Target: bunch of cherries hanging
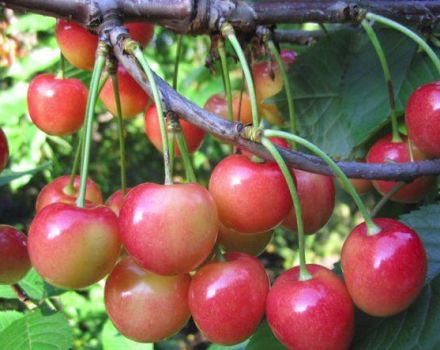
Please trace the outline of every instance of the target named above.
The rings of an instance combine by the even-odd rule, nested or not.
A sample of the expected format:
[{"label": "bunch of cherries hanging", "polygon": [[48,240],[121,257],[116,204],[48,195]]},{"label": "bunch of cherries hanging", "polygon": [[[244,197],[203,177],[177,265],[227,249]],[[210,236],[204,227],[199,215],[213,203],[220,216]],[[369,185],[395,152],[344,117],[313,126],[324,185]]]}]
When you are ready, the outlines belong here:
[{"label": "bunch of cherries hanging", "polygon": [[[293,205],[295,198],[288,180],[276,162],[260,160],[249,152],[239,150],[221,161],[212,172],[208,189],[192,181],[181,184],[165,184],[145,183],[115,192],[105,203],[98,185],[90,179],[86,180],[84,205],[77,205],[81,179],[76,175],[59,177],[41,189],[36,202],[36,213],[27,236],[10,226],[0,225],[0,284],[15,284],[25,275],[32,265],[49,284],[66,289],[86,288],[107,276],[105,287],[105,305],[110,318],[122,334],[138,342],[156,342],[176,334],[192,316],[197,326],[207,339],[215,343],[229,345],[241,342],[251,336],[265,316],[276,337],[286,346],[293,349],[348,349],[354,334],[354,305],[372,316],[389,316],[401,312],[414,301],[424,284],[427,267],[425,248],[415,231],[394,219],[372,219],[353,187],[329,159],[312,146],[308,148],[321,155],[342,179],[359,206],[365,220],[349,234],[342,249],[341,261],[344,281],[334,272],[322,266],[304,263],[304,246],[300,246],[301,264],[281,274],[271,286],[267,273],[257,258],[272,238],[274,228],[281,225],[302,235],[315,233],[327,223],[335,206],[334,178],[289,168],[301,209]],[[409,99],[406,111],[406,123],[411,143],[396,134],[382,138],[373,145],[365,160],[372,163],[406,162],[440,155],[440,84],[432,83],[418,88]],[[38,128],[50,135],[71,135],[83,127],[88,90],[80,80],[41,73],[29,84],[28,97],[29,116]],[[117,75],[122,117],[126,119],[145,112],[145,132],[153,145],[163,152],[158,112],[154,103],[145,111],[150,99],[123,67],[118,66]],[[59,19],[56,28],[56,37],[63,55],[72,65],[85,70],[93,69],[98,38],[76,23]],[[283,89],[282,65],[294,64],[296,54],[282,50],[277,63],[259,62],[252,66],[259,112],[272,120],[279,118],[279,110],[263,102]],[[252,122],[252,98],[242,91],[211,96],[204,108],[217,115],[247,124]],[[413,203],[423,198],[433,182],[433,178],[423,177],[403,186],[392,196],[392,200]],[[203,141],[205,131],[180,118],[180,124],[189,153],[195,152]],[[133,22],[126,26],[132,38],[145,46],[153,37],[153,25]],[[119,112],[111,80],[102,84],[100,99],[114,116]],[[280,147],[291,148],[281,132],[266,132],[266,139]],[[6,166],[8,150],[4,133],[0,129],[0,171]],[[385,196],[397,185],[394,181],[372,181],[374,187]],[[370,181],[351,180],[362,194],[370,188]],[[175,145],[174,154],[181,157],[181,149]],[[301,143],[301,138],[287,139]]]}]

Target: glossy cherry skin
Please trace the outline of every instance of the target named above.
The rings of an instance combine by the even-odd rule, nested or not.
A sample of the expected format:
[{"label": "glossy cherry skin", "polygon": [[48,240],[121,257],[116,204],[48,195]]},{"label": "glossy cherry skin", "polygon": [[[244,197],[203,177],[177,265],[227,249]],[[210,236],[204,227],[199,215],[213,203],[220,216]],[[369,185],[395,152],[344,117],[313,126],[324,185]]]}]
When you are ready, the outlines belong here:
[{"label": "glossy cherry skin", "polygon": [[208,339],[216,344],[232,345],[243,341],[253,334],[264,315],[266,297],[269,291],[269,280],[265,269],[257,259],[249,255],[241,253],[229,253],[224,255],[225,261],[214,261],[201,268],[194,276],[190,286],[189,297],[189,304],[192,316],[197,326]]},{"label": "glossy cherry skin", "polygon": [[108,277],[105,286],[105,304],[108,315],[118,330],[125,336],[138,342],[146,342],[151,343],[160,341],[177,333],[187,322],[190,316],[190,312],[188,304],[188,296],[191,279],[188,273],[175,276],[160,276],[144,269],[138,265],[132,257],[126,257],[118,263]]},{"label": "glossy cherry skin", "polygon": [[299,280],[299,267],[295,267],[283,273],[275,282],[267,298],[266,307],[266,315],[269,325],[277,339],[289,349],[302,350],[334,350],[349,349],[354,333],[354,307],[349,294],[343,282],[335,273],[322,266],[310,264],[306,266],[313,278],[304,282]]},{"label": "glossy cherry skin", "polygon": [[406,107],[405,118],[408,134],[413,143],[422,151],[434,157],[440,157],[440,86],[440,82],[436,81],[421,86],[415,90],[409,99]]},{"label": "glossy cherry skin", "polygon": [[396,220],[385,218],[374,219],[374,221],[382,230],[379,234],[368,236],[365,223],[360,224],[350,233],[343,246],[341,258],[342,268],[346,284],[354,303],[362,310],[370,315],[383,317],[393,315],[407,308],[416,298],[423,286],[426,277],[427,263],[426,253],[423,244],[415,231]]},{"label": "glossy cherry skin", "polygon": [[62,203],[55,203],[46,207],[35,216],[30,227],[28,239],[28,245],[29,253],[32,264],[40,275],[48,282],[59,287],[69,289],[77,289],[86,287],[100,280],[111,271],[119,256],[121,248],[121,242],[118,227],[118,221],[116,216],[108,207],[98,206],[90,208],[81,208]]},{"label": "glossy cherry skin", "polygon": [[[401,142],[392,142],[391,135],[386,135],[386,136],[377,141],[370,149],[366,159],[368,163],[385,163],[389,161],[400,163],[401,162],[410,162],[411,160],[406,139]],[[435,178],[431,176],[424,176],[418,178],[398,191],[391,199],[397,202],[410,203],[415,203],[421,200],[431,188]],[[385,181],[375,180],[372,185],[383,195],[391,191],[393,187],[397,185],[397,182],[391,181]],[[418,148],[412,145],[414,161],[426,159],[426,157]]]},{"label": "glossy cherry skin", "polygon": [[[243,93],[240,107],[240,92],[235,92],[232,97],[233,120],[242,122],[244,124],[252,124],[252,118],[251,103],[249,97],[246,93]],[[228,120],[228,107],[227,100],[223,93],[219,93],[212,96],[207,100],[204,106],[204,109],[221,117]]]},{"label": "glossy cherry skin", "polygon": [[[155,148],[162,152],[163,148],[159,122],[157,114],[157,110],[155,105],[151,105],[146,112],[145,116],[145,120],[144,129],[146,134],[148,138]],[[181,118],[179,120],[186,142],[189,153],[194,153],[201,145],[204,139],[205,134],[204,130],[192,124]],[[176,139],[174,142],[174,152],[177,157],[181,155]]]},{"label": "glossy cherry skin", "polygon": [[33,122],[36,126],[47,134],[60,136],[69,135],[79,130],[83,125],[87,100],[88,91],[85,85],[78,79],[59,79],[51,74],[40,74],[33,78],[28,89],[27,99],[29,114]]},{"label": "glossy cherry skin", "polygon": [[217,212],[214,201],[208,191],[203,187],[197,184],[186,184],[162,185],[151,183],[146,183],[134,187],[127,195],[119,213],[119,224],[123,242],[128,253],[135,258],[140,265],[146,269],[161,275],[175,275],[190,272],[202,263],[210,254],[216,240],[219,226]]},{"label": "glossy cherry skin", "polygon": [[136,41],[140,43],[142,46],[146,46],[151,40],[153,38],[154,32],[154,25],[150,23],[144,22],[134,22],[132,23],[128,23],[124,24],[128,31],[131,38]]},{"label": "glossy cherry skin", "polygon": [[[362,195],[363,195],[369,192],[373,186],[372,182],[370,180],[362,179],[349,179],[351,183],[359,194]],[[344,190],[346,189],[343,186]]]},{"label": "glossy cherry skin", "polygon": [[27,240],[25,235],[11,226],[5,225],[0,225],[0,284],[14,284],[21,280],[27,273],[31,267],[27,247]]},{"label": "glossy cherry skin", "polygon": [[[294,169],[295,176],[297,184],[297,189],[302,211],[302,215],[305,233],[310,234],[315,233],[327,223],[333,212],[335,204],[335,188],[333,178],[329,176],[307,172],[299,169]],[[292,208],[287,217],[283,222],[283,226],[293,231],[297,231],[297,222],[294,208]]]},{"label": "glossy cherry skin", "polygon": [[[105,205],[111,209],[118,217],[119,215],[120,209],[124,201],[125,197],[122,193],[122,190],[119,190],[115,192],[106,200]],[[127,188],[125,193],[128,193],[131,188]]]},{"label": "glossy cherry skin", "polygon": [[[126,119],[131,118],[144,111],[148,103],[149,99],[148,95],[144,91],[138,83],[134,80],[123,66],[119,64],[117,74],[118,84],[121,104],[122,116]],[[104,85],[101,92],[100,97],[104,105],[113,115],[117,114],[115,98],[113,91],[113,87],[111,79],[108,79]]]},{"label": "glossy cherry skin", "polygon": [[271,230],[281,223],[287,215],[292,207],[292,200],[285,180],[277,164],[272,162],[260,163],[255,163],[245,156],[241,155],[231,155],[222,160],[215,168],[211,175],[209,186],[209,190],[213,197],[218,209],[220,222],[227,227],[242,233],[257,233]]},{"label": "glossy cherry skin", "polygon": [[228,228],[221,224],[217,240],[218,244],[227,252],[241,252],[256,256],[260,255],[265,249],[271,240],[273,235],[273,231],[264,232],[255,234],[243,234],[232,229]]},{"label": "glossy cherry skin", "polygon": [[72,65],[78,68],[86,70],[92,70],[94,66],[96,49],[98,44],[98,37],[87,30],[76,22],[60,19],[57,23],[55,30],[56,39],[63,55]]},{"label": "glossy cherry skin", "polygon": [[5,168],[7,164],[9,156],[9,151],[8,142],[5,134],[2,128],[0,128],[0,172],[2,172]]},{"label": "glossy cherry skin", "polygon": [[[37,213],[50,204],[58,202],[73,204],[79,194],[80,184],[80,176],[75,176],[73,188],[73,192],[69,192],[67,189],[70,179],[70,175],[65,175],[60,177],[59,177],[48,184],[41,190],[37,197],[36,204],[36,211]],[[101,191],[98,185],[92,179],[87,179],[86,186],[86,200],[92,203],[99,204],[103,204],[103,199]]]}]

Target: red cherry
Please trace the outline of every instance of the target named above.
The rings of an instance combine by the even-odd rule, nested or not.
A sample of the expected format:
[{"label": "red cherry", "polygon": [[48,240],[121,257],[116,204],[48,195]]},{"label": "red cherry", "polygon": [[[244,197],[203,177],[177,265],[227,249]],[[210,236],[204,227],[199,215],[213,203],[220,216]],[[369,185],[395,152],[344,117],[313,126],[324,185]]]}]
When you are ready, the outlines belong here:
[{"label": "red cherry", "polygon": [[[411,160],[406,139],[406,138],[401,142],[392,142],[391,135],[386,135],[375,143],[368,152],[367,159],[367,163],[385,163],[388,161],[400,163],[401,162],[410,162]],[[435,178],[431,176],[425,176],[418,178],[398,191],[391,199],[398,202],[409,203],[414,203],[420,201],[430,189]],[[377,180],[373,182],[374,187],[383,195],[391,191],[393,187],[397,185],[397,182]],[[412,145],[414,161],[426,159],[426,157],[418,148]]]},{"label": "red cherry", "polygon": [[[37,213],[50,204],[58,202],[73,204],[78,196],[80,187],[80,176],[75,176],[74,183],[74,189],[72,193],[69,193],[67,188],[70,180],[70,175],[66,175],[57,178],[45,186],[38,195],[36,202],[36,211]],[[85,199],[92,203],[99,204],[103,204],[103,198],[99,187],[92,179],[87,179],[86,186],[86,194]]]},{"label": "red cherry", "polygon": [[[326,224],[330,218],[333,212],[335,204],[335,188],[333,178],[329,176],[307,172],[299,169],[293,169],[297,183],[297,190],[301,205],[304,230],[306,234],[311,234],[316,232]],[[293,231],[297,231],[297,222],[294,208],[292,208],[284,222],[283,225]]]},{"label": "red cherry", "polygon": [[299,280],[299,267],[293,268],[283,273],[275,282],[267,298],[266,307],[266,316],[269,324],[276,337],[289,349],[302,350],[333,350],[348,349],[352,340],[354,331],[354,310],[351,298],[344,284],[335,273],[321,266],[312,264],[307,267],[313,278],[305,281]]},{"label": "red cherry", "polygon": [[28,89],[27,99],[29,114],[33,122],[36,126],[47,134],[61,136],[72,134],[79,130],[83,125],[87,100],[88,91],[85,85],[78,79],[59,79],[51,74],[40,74],[32,79]]},{"label": "red cherry", "polygon": [[269,279],[263,266],[257,259],[246,254],[238,253],[229,253],[224,256],[226,261],[212,262],[200,269],[193,278],[190,286],[189,297],[189,305],[194,320],[198,327],[209,340],[218,344],[229,345],[238,343],[248,338],[256,329],[264,314],[266,297],[269,291]]},{"label": "red cherry", "polygon": [[41,276],[50,283],[59,287],[71,289],[77,289],[86,287],[98,281],[111,271],[119,256],[121,248],[117,217],[109,208],[102,206],[91,208],[81,208],[62,203],[55,203],[46,207],[36,215],[30,227],[28,239],[29,253],[32,264]]},{"label": "red cherry", "polygon": [[120,211],[119,220],[123,243],[128,253],[132,256],[146,269],[161,275],[173,275],[190,272],[206,260],[211,252],[216,240],[218,231],[218,217],[214,202],[208,191],[198,184],[186,184],[162,185],[151,183],[146,183],[134,187],[127,195]]},{"label": "red cherry", "polygon": [[227,227],[242,233],[256,233],[268,231],[279,225],[289,212],[292,207],[292,202],[289,190],[286,182],[277,164],[272,162],[260,163],[255,163],[245,156],[241,155],[231,155],[223,160],[217,165],[212,173],[209,184],[209,189],[217,206],[220,222]]},{"label": "red cherry", "polygon": [[[145,117],[145,123],[144,125],[146,134],[151,143],[155,146],[155,148],[162,152],[163,148],[159,122],[155,105],[151,105],[146,112]],[[203,130],[181,118],[179,119],[183,134],[185,137],[186,142],[189,153],[193,153],[199,148],[203,141],[205,133]],[[176,156],[180,156],[180,151],[177,144],[177,141],[175,141],[174,146],[174,151]]]},{"label": "red cherry", "polygon": [[[119,215],[120,209],[122,205],[125,198],[122,193],[122,190],[119,190],[115,192],[106,200],[105,205],[111,209],[118,217]],[[128,193],[131,188],[127,188],[125,193]]]},{"label": "red cherry", "polygon": [[110,274],[105,284],[105,305],[110,318],[120,332],[125,336],[138,342],[157,342],[175,334],[186,324],[190,316],[188,301],[188,293],[191,279],[188,274],[173,276],[159,276],[138,266],[132,257],[127,257],[119,262]]},{"label": "red cherry", "polygon": [[56,23],[55,33],[57,42],[64,57],[75,67],[86,70],[92,70],[94,66],[95,58],[98,42],[98,37],[77,23],[61,19]]},{"label": "red cherry", "polygon": [[273,235],[273,231],[264,232],[255,234],[243,234],[232,229],[228,228],[221,224],[220,223],[220,227],[218,236],[217,241],[222,247],[226,252],[241,252],[256,256],[260,255],[265,249],[271,240]]},{"label": "red cherry", "polygon": [[136,41],[140,43],[142,46],[146,46],[151,40],[154,34],[154,25],[150,23],[142,22],[135,22],[131,23],[126,23],[125,26],[127,29],[131,38]]},{"label": "red cherry", "polygon": [[[148,96],[141,87],[130,75],[122,65],[118,66],[117,74],[118,84],[121,104],[122,116],[126,119],[131,118],[144,111],[147,105],[149,100]],[[101,92],[100,97],[104,105],[113,115],[117,114],[116,104],[113,91],[113,87],[111,79],[108,79],[104,85]]]},{"label": "red cherry", "polygon": [[[367,194],[365,193],[369,192],[372,187],[372,183],[370,180],[362,179],[349,179],[351,183],[359,194],[362,195]],[[344,190],[346,189],[343,186]]]},{"label": "red cherry", "polygon": [[0,128],[0,172],[2,172],[5,168],[7,164],[9,156],[9,151],[8,142],[5,134],[2,128]]},{"label": "red cherry", "polygon": [[[233,116],[233,120],[242,122],[244,124],[252,124],[252,118],[251,103],[249,97],[246,93],[243,93],[240,107],[240,92],[238,92],[233,94],[232,102]],[[227,101],[223,93],[219,93],[212,96],[207,100],[204,106],[204,109],[225,119],[228,119],[228,106]]]},{"label": "red cherry", "polygon": [[31,267],[27,249],[26,236],[21,232],[15,229],[14,227],[6,225],[0,225],[0,256],[2,257],[0,260],[0,284],[14,284],[21,280],[27,273]]},{"label": "red cherry", "polygon": [[374,316],[388,316],[398,313],[408,307],[418,295],[423,286],[426,274],[427,264],[427,258],[423,244],[415,231],[396,220],[386,218],[374,219],[375,224],[381,228],[381,232],[375,235],[368,236],[365,223],[360,224],[350,233],[343,246],[341,258],[342,268],[346,284],[354,303],[363,311]]},{"label": "red cherry", "polygon": [[436,81],[428,84],[423,85],[413,92],[408,101],[406,108],[405,118],[408,134],[413,143],[422,151],[434,157],[440,157],[440,111],[439,107],[440,103],[440,82]]}]

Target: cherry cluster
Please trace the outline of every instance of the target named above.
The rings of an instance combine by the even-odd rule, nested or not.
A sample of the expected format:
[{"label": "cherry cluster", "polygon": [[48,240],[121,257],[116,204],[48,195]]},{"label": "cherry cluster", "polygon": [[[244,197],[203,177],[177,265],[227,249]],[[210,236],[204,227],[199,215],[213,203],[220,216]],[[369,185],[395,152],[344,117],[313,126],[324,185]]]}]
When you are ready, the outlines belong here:
[{"label": "cherry cluster", "polygon": [[[27,236],[10,226],[0,226],[0,284],[13,284],[20,280],[32,265],[46,281],[58,287],[69,289],[85,288],[107,276],[105,287],[105,305],[109,316],[122,335],[140,342],[157,342],[178,332],[192,316],[199,329],[212,342],[229,345],[239,343],[253,334],[265,315],[277,339],[290,349],[348,349],[354,334],[354,305],[372,316],[389,316],[401,312],[414,301],[424,284],[428,260],[423,244],[415,231],[396,220],[384,218],[373,220],[375,228],[362,223],[353,229],[343,245],[341,259],[344,281],[334,272],[320,265],[307,265],[308,274],[295,267],[281,274],[271,286],[266,270],[257,258],[272,238],[274,228],[282,225],[291,231],[298,231],[298,225],[290,191],[279,166],[271,161],[264,161],[247,152],[238,150],[224,159],[213,170],[207,189],[197,183],[169,184],[142,183],[129,190],[127,194],[117,190],[105,203],[98,185],[89,178],[86,183],[85,207],[76,206],[81,177],[62,176],[45,186],[39,194],[36,203],[36,213]],[[375,143],[368,153],[367,162],[406,162],[432,156],[440,156],[440,127],[436,121],[439,117],[440,84],[434,83],[418,88],[408,102],[406,117],[409,139],[397,141],[388,135]],[[49,74],[41,74],[32,79],[28,93],[29,114],[35,125],[48,134],[61,136],[75,133],[83,125],[88,91],[80,80],[59,78]],[[335,205],[335,186],[331,177],[290,168],[298,190],[305,233],[312,234],[327,224]],[[120,65],[117,71],[123,118],[130,118],[145,111],[145,132],[152,144],[159,150],[163,148],[156,107],[153,103],[147,110],[149,98]],[[82,69],[93,69],[98,38],[77,24],[62,20],[57,23],[56,36],[62,53],[71,64]],[[281,117],[277,108],[263,101],[283,89],[283,80],[276,64],[257,62],[253,67],[259,111],[270,121]],[[401,188],[391,199],[414,203],[423,197],[432,182],[432,178],[420,178]],[[246,92],[237,91],[232,94],[233,118],[245,124],[251,123],[251,102]],[[184,120],[179,120],[190,153],[196,151],[204,140],[204,131]],[[143,23],[127,25],[130,35],[144,46],[152,39],[153,25]],[[205,105],[206,109],[227,119],[227,98],[221,94],[210,97]],[[116,114],[116,103],[111,83],[106,81],[99,96],[111,114]],[[4,133],[0,130],[0,171],[4,168],[7,158],[7,145]],[[373,181],[374,185],[383,195],[392,190],[396,183],[388,181]],[[294,64],[295,54],[286,50],[280,54],[286,65]],[[363,193],[370,184],[364,180],[353,180],[353,184]],[[291,147],[284,139],[273,138],[272,142],[281,147]],[[175,154],[180,157],[180,150],[176,146]]]}]

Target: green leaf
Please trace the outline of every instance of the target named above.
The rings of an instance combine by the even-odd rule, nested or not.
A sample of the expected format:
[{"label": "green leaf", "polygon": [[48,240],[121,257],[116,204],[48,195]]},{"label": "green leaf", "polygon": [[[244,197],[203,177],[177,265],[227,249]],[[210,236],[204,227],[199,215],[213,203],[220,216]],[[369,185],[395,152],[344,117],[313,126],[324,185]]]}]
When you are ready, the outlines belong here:
[{"label": "green leaf", "polygon": [[393,350],[432,349],[438,349],[440,346],[440,317],[440,276],[437,276],[424,288],[415,302],[405,311],[397,315],[387,318],[377,318],[371,317],[359,312],[357,316],[356,332],[352,348],[358,350],[364,349],[373,350],[380,350],[384,349]]},{"label": "green leaf", "polygon": [[428,281],[440,274],[440,238],[439,234],[440,230],[440,223],[439,219],[440,215],[440,204],[435,204],[431,205],[425,206],[408,214],[402,215],[400,218],[403,222],[415,230],[423,241],[428,257],[428,270],[427,277]]},{"label": "green leaf", "polygon": [[61,313],[55,313],[43,314],[41,310],[37,310],[13,322],[0,333],[0,349],[17,350],[59,350],[70,349],[73,341],[72,333],[65,316]]},{"label": "green leaf", "polygon": [[52,17],[35,14],[25,14],[27,15],[17,16],[15,21],[13,21],[6,31],[10,34],[16,32],[29,32],[34,33],[40,31],[48,31],[55,27],[56,20]]},{"label": "green leaf", "polygon": [[28,175],[33,175],[37,173],[50,167],[51,166],[51,162],[47,162],[33,169],[21,172],[15,172],[11,170],[7,169],[3,171],[0,175],[0,186],[3,186],[23,176]]},{"label": "green leaf", "polygon": [[0,332],[2,331],[15,321],[25,316],[24,314],[17,311],[4,311],[0,312]]},{"label": "green leaf", "polygon": [[266,320],[264,320],[260,325],[257,330],[254,334],[250,339],[248,345],[246,346],[246,350],[268,350],[266,349],[275,350],[284,350],[285,348],[275,337],[272,332]]},{"label": "green leaf", "polygon": [[110,320],[107,320],[103,327],[102,336],[102,342],[104,350],[153,350],[154,344],[150,343],[146,344],[136,342],[129,339],[120,334],[118,330],[115,328]]}]

